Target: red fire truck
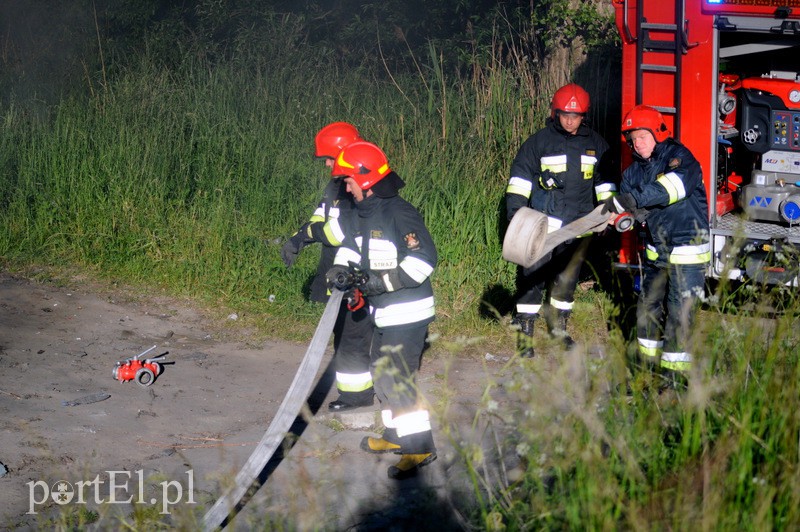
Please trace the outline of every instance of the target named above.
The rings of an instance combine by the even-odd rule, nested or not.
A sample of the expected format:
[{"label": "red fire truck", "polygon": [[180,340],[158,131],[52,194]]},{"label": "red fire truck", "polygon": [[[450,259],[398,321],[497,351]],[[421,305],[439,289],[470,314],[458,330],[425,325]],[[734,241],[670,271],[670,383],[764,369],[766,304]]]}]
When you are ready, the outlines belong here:
[{"label": "red fire truck", "polygon": [[[638,104],[655,106],[664,115],[675,137],[690,149],[701,163],[709,200],[712,254],[709,277],[775,284],[798,285],[798,262],[800,246],[800,0],[612,0],[618,30],[622,39],[622,114]],[[636,266],[640,252],[635,232],[625,233],[619,257],[620,265]],[[631,163],[631,152],[623,146],[622,169]]]}]

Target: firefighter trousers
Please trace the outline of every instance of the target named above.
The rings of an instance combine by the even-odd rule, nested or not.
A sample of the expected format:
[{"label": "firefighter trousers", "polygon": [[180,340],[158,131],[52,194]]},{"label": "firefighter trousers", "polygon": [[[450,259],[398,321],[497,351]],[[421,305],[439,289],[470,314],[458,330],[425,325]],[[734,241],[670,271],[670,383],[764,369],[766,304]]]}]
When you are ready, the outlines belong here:
[{"label": "firefighter trousers", "polygon": [[643,265],[641,285],[637,309],[637,335],[640,353],[646,361],[657,362],[665,369],[684,371],[689,369],[692,361],[690,341],[698,303],[704,294],[706,264],[694,264],[686,265],[672,264],[658,265],[654,262],[648,261]]},{"label": "firefighter trousers", "polygon": [[409,454],[435,452],[428,411],[419,405],[417,394],[416,375],[419,369],[429,326],[425,324],[400,327],[376,328],[374,333],[371,354],[371,365],[376,394],[380,401],[383,409],[390,410],[391,426],[386,426],[397,434],[402,453]]},{"label": "firefighter trousers", "polygon": [[590,238],[586,237],[567,242],[555,248],[551,259],[535,271],[521,270],[518,276],[518,288],[519,296],[516,307],[517,314],[537,314],[546,297],[550,299],[571,304],[574,300],[574,294],[588,250]]},{"label": "firefighter trousers", "polygon": [[334,366],[336,373],[336,384],[342,401],[357,404],[367,401],[371,403],[374,391],[372,377],[370,371],[370,346],[372,342],[374,326],[366,306],[356,311],[350,311],[347,307],[347,301],[343,300],[333,331],[334,341]]}]

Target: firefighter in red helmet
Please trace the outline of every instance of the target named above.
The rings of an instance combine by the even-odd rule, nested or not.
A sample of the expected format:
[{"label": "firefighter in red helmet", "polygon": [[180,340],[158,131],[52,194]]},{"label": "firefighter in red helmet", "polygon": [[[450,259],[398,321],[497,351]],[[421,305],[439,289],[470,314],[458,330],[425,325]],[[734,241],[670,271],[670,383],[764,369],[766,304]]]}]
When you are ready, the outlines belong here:
[{"label": "firefighter in red helmet", "polygon": [[673,138],[661,113],[651,106],[639,105],[632,108],[623,119],[621,130],[624,139],[633,152],[634,161],[623,173],[619,195],[608,204],[614,212],[640,212],[636,219],[644,222],[646,238],[645,254],[637,310],[637,340],[639,354],[648,365],[660,368],[671,384],[682,382],[692,363],[690,337],[698,302],[704,295],[705,273],[711,258],[709,234],[708,201],[700,164],[688,149]]},{"label": "firefighter in red helmet", "polygon": [[[521,207],[529,207],[547,215],[549,233],[591,212],[599,202],[603,202],[616,192],[616,187],[609,177],[613,175],[613,162],[609,160],[611,154],[607,142],[584,123],[590,104],[589,94],[577,84],[570,83],[557,90],[551,100],[551,115],[547,120],[545,127],[528,138],[519,149],[512,163],[505,196],[507,215],[509,222]],[[520,268],[517,279],[517,299],[512,324],[517,327],[517,353],[523,357],[533,356],[534,323],[544,313],[550,335],[561,339],[566,348],[574,343],[565,328],[574,303],[574,293],[583,263],[588,251],[589,237],[573,239],[557,247],[550,256],[529,268]]]},{"label": "firefighter in red helmet", "polygon": [[375,391],[380,401],[385,429],[381,437],[364,437],[360,449],[372,454],[393,453],[401,455],[398,463],[388,469],[389,478],[402,479],[415,475],[419,468],[435,460],[436,454],[428,411],[418,397],[415,382],[427,336],[428,327],[435,317],[434,297],[430,278],[437,263],[437,250],[422,217],[416,208],[398,195],[405,182],[390,168],[385,154],[376,145],[366,142],[356,142],[345,147],[335,160],[332,174],[344,176],[347,188],[355,202],[357,215],[345,229],[345,239],[338,251],[328,276],[329,284],[336,289],[349,289],[336,281],[356,269],[366,280],[359,286],[368,306],[374,333],[370,353]]},{"label": "firefighter in red helmet", "polygon": [[[334,342],[334,363],[336,374],[336,384],[339,394],[338,398],[327,405],[331,412],[340,412],[371,405],[374,401],[374,389],[369,367],[369,347],[372,336],[372,329],[366,309],[348,310],[347,302],[343,302],[333,330]],[[281,255],[287,267],[292,267],[303,247],[316,242],[322,243],[322,248],[317,269],[310,288],[310,300],[318,302],[326,302],[328,298],[328,289],[325,275],[332,265],[335,254],[344,237],[342,226],[343,220],[354,212],[355,206],[343,180],[336,178],[329,180],[322,198],[310,219],[282,246]],[[315,156],[324,159],[326,166],[333,167],[335,158],[345,146],[362,139],[356,127],[346,122],[333,122],[320,129],[315,137]]]}]

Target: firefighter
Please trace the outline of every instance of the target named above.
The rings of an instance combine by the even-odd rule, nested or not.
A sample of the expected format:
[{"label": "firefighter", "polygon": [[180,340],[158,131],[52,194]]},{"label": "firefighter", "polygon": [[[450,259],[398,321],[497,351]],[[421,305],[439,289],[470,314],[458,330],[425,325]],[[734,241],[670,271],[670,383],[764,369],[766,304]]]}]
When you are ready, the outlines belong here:
[{"label": "firefighter", "polygon": [[328,274],[329,284],[341,290],[349,287],[337,285],[337,279],[357,269],[367,280],[359,287],[368,305],[374,332],[370,353],[372,374],[385,428],[382,437],[365,437],[361,443],[361,449],[372,454],[393,453],[401,455],[398,463],[388,469],[389,478],[402,479],[415,475],[419,468],[435,460],[436,454],[428,411],[421,403],[417,393],[415,380],[426,340],[429,325],[435,318],[434,298],[430,278],[437,261],[437,250],[420,213],[398,194],[404,182],[389,166],[386,156],[380,148],[368,142],[356,142],[345,147],[335,160],[332,175],[345,176],[345,183],[355,202],[357,217],[345,230],[345,237]]},{"label": "firefighter", "polygon": [[[369,367],[369,344],[371,340],[372,329],[366,309],[360,309],[350,312],[345,300],[341,307],[333,330],[334,342],[334,364],[336,372],[336,383],[339,394],[338,398],[328,404],[329,411],[341,412],[361,407],[373,405],[374,389]],[[310,297],[312,301],[326,303],[329,294],[325,275],[333,264],[333,259],[344,238],[340,221],[354,212],[354,203],[342,179],[334,178],[328,182],[320,202],[311,217],[282,247],[281,256],[287,267],[292,267],[303,247],[316,242],[323,244],[316,272],[311,284]],[[345,122],[333,122],[320,129],[315,138],[315,156],[324,160],[327,167],[333,167],[334,159],[345,146],[353,142],[363,140],[355,126]]]},{"label": "firefighter", "polygon": [[700,165],[689,150],[673,138],[660,112],[653,107],[638,105],[631,109],[624,118],[621,129],[623,137],[633,152],[634,161],[623,173],[619,194],[608,203],[614,212],[635,212],[638,220],[644,222],[646,231],[645,254],[637,310],[637,333],[638,351],[646,363],[661,368],[673,384],[683,381],[683,375],[691,368],[692,360],[690,338],[698,301],[704,294],[705,273],[711,258],[709,235],[708,202]]},{"label": "firefighter", "polygon": [[[587,91],[572,82],[554,92],[551,103],[551,114],[544,128],[529,137],[520,147],[512,164],[505,197],[507,215],[509,222],[521,207],[529,207],[547,215],[549,233],[591,212],[598,203],[603,202],[616,192],[616,186],[608,180],[613,164],[609,159],[610,151],[607,142],[584,123],[591,102]],[[517,284],[518,296],[512,324],[517,327],[517,353],[524,358],[533,356],[534,325],[539,315],[544,314],[550,335],[561,339],[565,348],[572,347],[573,341],[567,332],[566,325],[574,304],[574,293],[588,249],[589,235],[563,243],[553,250],[552,254],[529,268],[522,268],[518,273]]]}]

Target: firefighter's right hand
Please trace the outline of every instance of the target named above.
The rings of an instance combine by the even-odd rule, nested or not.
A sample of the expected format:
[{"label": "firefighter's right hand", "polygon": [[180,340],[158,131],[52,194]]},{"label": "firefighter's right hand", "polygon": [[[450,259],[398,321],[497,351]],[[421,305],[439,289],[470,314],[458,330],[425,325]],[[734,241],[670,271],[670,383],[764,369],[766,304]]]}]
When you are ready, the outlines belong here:
[{"label": "firefighter's right hand", "polygon": [[564,182],[562,178],[560,173],[554,173],[549,170],[545,170],[540,173],[539,179],[539,183],[542,189],[550,191],[551,190],[559,189],[564,187]]},{"label": "firefighter's right hand", "polygon": [[334,289],[334,288],[341,291],[347,291],[354,286],[354,278],[352,270],[347,267],[339,265],[333,265],[326,273],[326,281],[329,288]]},{"label": "firefighter's right hand", "polygon": [[636,202],[632,195],[628,193],[617,195],[605,200],[603,213],[608,212],[616,214],[621,214],[626,212],[633,213],[638,210]]}]

